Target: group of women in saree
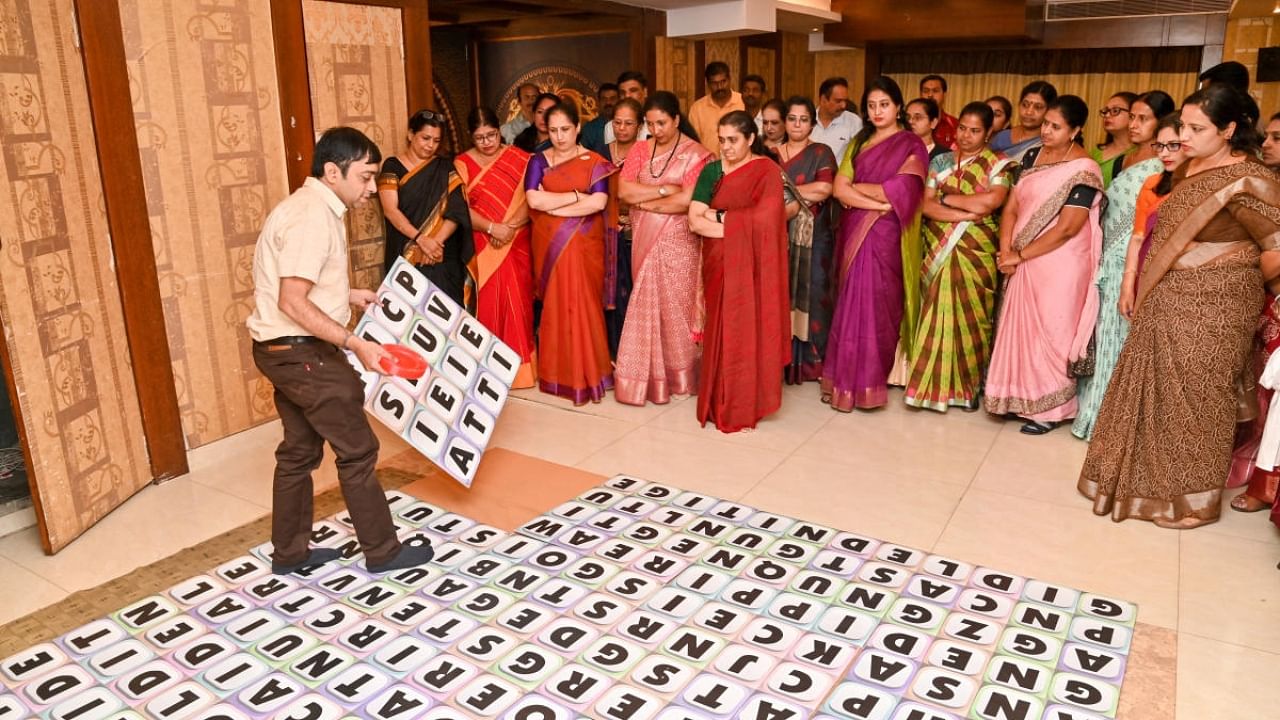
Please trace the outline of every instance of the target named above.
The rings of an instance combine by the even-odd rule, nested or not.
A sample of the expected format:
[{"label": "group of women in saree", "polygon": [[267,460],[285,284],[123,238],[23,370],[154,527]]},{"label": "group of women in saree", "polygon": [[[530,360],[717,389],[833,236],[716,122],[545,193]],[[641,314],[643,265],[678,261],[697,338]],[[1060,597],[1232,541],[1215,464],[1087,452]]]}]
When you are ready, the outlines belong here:
[{"label": "group of women in saree", "polygon": [[1020,97],[1018,123],[988,141],[1000,102],[971,103],[960,112],[955,148],[926,162],[925,143],[910,128],[899,87],[886,77],[871,82],[863,98],[868,128],[853,142],[834,179],[832,197],[843,207],[833,240],[830,288],[834,304],[821,370],[823,400],[840,410],[884,406],[888,385],[903,384],[906,404],[940,410],[955,406],[1022,418],[1024,434],[1040,435],[1073,418],[1073,433],[1092,442],[1078,487],[1099,514],[1146,519],[1165,527],[1186,528],[1216,520],[1235,446],[1234,482],[1251,486],[1236,509],[1257,510],[1274,500],[1277,473],[1252,468],[1262,424],[1236,425],[1236,411],[1271,397],[1253,386],[1262,363],[1280,342],[1280,328],[1271,301],[1263,314],[1263,281],[1280,273],[1269,251],[1280,249],[1280,190],[1275,173],[1256,160],[1259,137],[1244,115],[1242,94],[1227,86],[1213,85],[1187,99],[1180,110],[1166,92],[1117,93],[1100,113],[1109,136],[1095,150],[1085,150],[1081,137],[1089,112],[1084,102],[1041,81],[1027,85]]},{"label": "group of women in saree", "polygon": [[[611,388],[624,404],[667,403],[672,395],[698,394],[697,418],[727,432],[750,428],[781,405],[782,372],[790,357],[787,293],[787,238],[781,172],[765,159],[754,121],[742,112],[721,121],[721,159],[715,160],[682,123],[678,101],[672,93],[655,92],[642,105],[632,99],[619,102],[612,119],[615,138],[604,157],[579,145],[580,121],[576,105],[541,95],[535,102],[535,121],[524,134],[533,152],[503,144],[495,112],[478,107],[466,118],[473,147],[451,159],[439,153],[444,119],[426,110],[412,116],[405,150],[387,159],[378,183],[387,226],[387,268],[398,256],[406,259],[522,356],[514,388],[534,387],[580,404],[601,401]],[[641,122],[647,124],[649,138],[638,139]]]},{"label": "group of women in saree", "polygon": [[[1022,419],[1022,432],[1038,436],[1073,418],[1073,433],[1092,442],[1078,486],[1098,513],[1183,528],[1214,521],[1232,457],[1238,402],[1255,397],[1250,350],[1262,308],[1263,279],[1280,273],[1271,251],[1280,249],[1280,184],[1255,157],[1259,136],[1245,123],[1238,91],[1214,84],[1177,107],[1163,91],[1115,95],[1101,112],[1108,138],[1091,151],[1081,142],[1089,108],[1041,80],[1024,87],[1016,109],[1002,97],[968,104],[960,111],[954,148],[932,154],[907,120],[908,104],[892,78],[870,81],[861,99],[864,127],[841,158],[809,137],[816,117],[812,102],[800,97],[765,104],[763,133],[745,113],[726,114],[718,128],[721,156],[713,157],[681,127],[679,104],[670,92],[618,106],[607,159],[577,145],[577,109],[562,102],[546,110],[538,138],[549,147],[531,154],[501,145],[492,113],[472,113],[473,148],[454,163],[471,208],[454,226],[469,230],[479,318],[526,358],[525,382],[578,402],[599,401],[611,387],[623,404],[666,403],[672,395],[697,394],[697,418],[726,432],[750,428],[781,405],[781,383],[819,382],[821,400],[842,411],[883,407],[890,385],[902,385],[906,404],[941,411],[954,406]],[[413,239],[435,252],[439,228]],[[532,304],[536,297],[542,313],[535,344]]]}]

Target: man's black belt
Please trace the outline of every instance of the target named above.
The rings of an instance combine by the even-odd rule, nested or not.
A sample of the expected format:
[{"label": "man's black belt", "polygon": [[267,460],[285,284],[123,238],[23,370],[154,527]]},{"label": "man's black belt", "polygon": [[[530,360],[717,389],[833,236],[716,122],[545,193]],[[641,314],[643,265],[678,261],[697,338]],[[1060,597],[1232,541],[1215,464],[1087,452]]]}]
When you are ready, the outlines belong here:
[{"label": "man's black belt", "polygon": [[323,342],[315,336],[299,335],[297,336],[283,336],[261,341],[254,341],[261,345],[300,345],[312,343]]}]

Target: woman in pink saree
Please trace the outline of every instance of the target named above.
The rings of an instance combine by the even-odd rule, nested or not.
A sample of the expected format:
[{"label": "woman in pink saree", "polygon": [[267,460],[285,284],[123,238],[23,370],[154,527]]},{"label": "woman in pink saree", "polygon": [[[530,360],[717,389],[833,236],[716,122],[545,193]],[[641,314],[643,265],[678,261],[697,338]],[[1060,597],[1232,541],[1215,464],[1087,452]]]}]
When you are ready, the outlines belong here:
[{"label": "woman in pink saree", "polygon": [[[860,103],[866,116],[863,129],[850,144],[834,182],[833,196],[844,206],[833,262],[836,300],[821,381],[822,400],[840,411],[877,408],[887,404],[887,385],[899,344],[905,309],[919,304],[918,274],[921,246],[918,220],[928,166],[927,153],[921,140],[906,129],[901,91],[895,81],[883,75],[870,82]],[[904,284],[904,257],[911,257],[908,275],[912,281]]]},{"label": "woman in pink saree", "polygon": [[687,211],[700,171],[713,156],[697,140],[681,132],[679,100],[671,92],[659,91],[650,96],[642,109],[651,138],[637,142],[627,156],[620,174],[619,198],[630,205],[632,241],[632,289],[617,355],[615,371],[615,399],[622,404],[643,405],[648,401],[665,405],[672,394],[685,395],[697,393],[698,348],[695,339],[701,243],[689,230]]},{"label": "woman in pink saree", "polygon": [[1102,237],[1099,218],[1103,194],[1100,168],[1077,141],[1088,114],[1087,105],[1077,96],[1062,95],[1049,105],[1041,131],[1042,146],[1024,154],[1024,169],[1003,213],[998,268],[1009,277],[997,325],[997,333],[986,385],[985,409],[997,415],[1015,414],[1027,420],[1020,432],[1036,436],[1051,431],[1060,421],[1074,417],[1077,409],[1077,382],[1069,367],[1086,362],[1098,311],[1098,291],[1094,280],[1100,260]]}]

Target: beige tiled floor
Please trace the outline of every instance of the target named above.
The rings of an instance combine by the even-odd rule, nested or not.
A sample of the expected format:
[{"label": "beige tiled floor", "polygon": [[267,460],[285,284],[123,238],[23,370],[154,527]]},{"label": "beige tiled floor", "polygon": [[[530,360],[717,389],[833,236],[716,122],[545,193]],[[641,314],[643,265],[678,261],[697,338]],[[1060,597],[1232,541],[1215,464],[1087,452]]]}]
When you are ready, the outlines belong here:
[{"label": "beige tiled floor", "polygon": [[[871,413],[837,414],[818,403],[816,386],[786,389],[784,408],[753,432],[727,436],[696,424],[693,401],[679,399],[667,406],[627,407],[610,401],[580,408],[533,391],[515,392],[493,439],[497,446],[603,474],[626,472],[1006,570],[1133,600],[1141,605],[1139,620],[1178,631],[1178,718],[1189,720],[1275,718],[1276,690],[1266,681],[1280,673],[1280,570],[1280,535],[1261,514],[1243,515],[1226,510],[1220,524],[1189,532],[1164,531],[1141,522],[1114,523],[1094,515],[1073,487],[1086,448],[1063,428],[1038,439],[1019,435],[1016,424],[954,411],[945,416],[906,409],[895,392],[889,409]],[[90,587],[268,512],[277,424],[271,423],[191,452],[191,475],[144,490],[57,557],[43,557],[34,528],[0,539],[0,624],[83,588]],[[388,458],[406,448],[397,438],[384,436],[383,455]],[[319,489],[335,483],[331,461],[316,478]]]}]

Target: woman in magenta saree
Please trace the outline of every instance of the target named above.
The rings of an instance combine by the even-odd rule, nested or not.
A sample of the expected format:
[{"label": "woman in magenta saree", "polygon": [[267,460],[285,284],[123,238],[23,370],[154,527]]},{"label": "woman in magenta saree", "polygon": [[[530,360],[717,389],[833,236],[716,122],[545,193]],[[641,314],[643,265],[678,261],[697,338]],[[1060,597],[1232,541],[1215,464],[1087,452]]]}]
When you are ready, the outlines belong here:
[{"label": "woman in magenta saree", "polygon": [[[895,361],[905,309],[914,297],[918,308],[919,239],[917,218],[922,203],[928,160],[924,145],[913,133],[903,130],[901,91],[893,80],[882,76],[869,84],[861,105],[867,116],[864,128],[850,145],[837,176],[833,195],[844,204],[833,262],[836,301],[821,382],[822,399],[838,411],[877,408],[887,404],[887,382]],[[915,264],[906,271],[912,282],[904,286],[904,254],[913,254]],[[913,227],[917,231],[914,238],[905,237]]]}]

